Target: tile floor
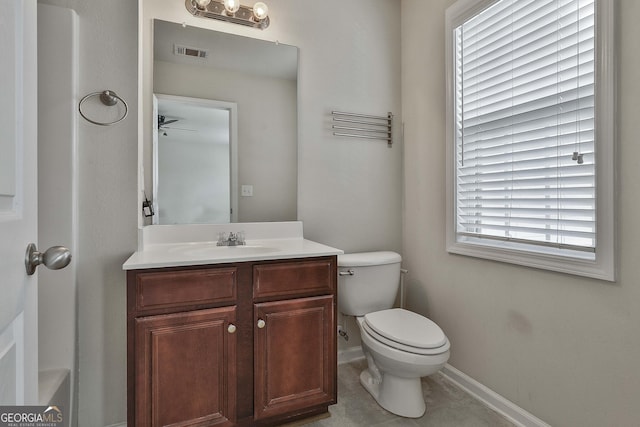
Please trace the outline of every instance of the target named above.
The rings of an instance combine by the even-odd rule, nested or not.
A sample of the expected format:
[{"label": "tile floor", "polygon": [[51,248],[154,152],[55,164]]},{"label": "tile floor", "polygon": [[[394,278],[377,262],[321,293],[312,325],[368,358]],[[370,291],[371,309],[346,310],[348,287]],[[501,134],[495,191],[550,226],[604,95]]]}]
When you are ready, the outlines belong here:
[{"label": "tile floor", "polygon": [[485,406],[438,374],[423,378],[423,391],[427,407],[425,415],[418,419],[409,419],[396,416],[381,408],[371,396],[359,383],[359,374],[366,366],[366,361],[363,359],[346,364],[339,365],[338,374],[338,403],[329,408],[331,416],[305,424],[305,427],[391,427],[395,426],[464,427],[513,427],[514,425],[497,413]]}]

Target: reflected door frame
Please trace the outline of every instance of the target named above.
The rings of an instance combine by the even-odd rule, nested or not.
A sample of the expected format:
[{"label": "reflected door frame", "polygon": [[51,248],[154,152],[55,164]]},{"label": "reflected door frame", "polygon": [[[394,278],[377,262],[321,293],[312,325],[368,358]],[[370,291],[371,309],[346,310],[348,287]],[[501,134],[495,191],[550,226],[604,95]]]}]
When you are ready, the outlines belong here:
[{"label": "reflected door frame", "polygon": [[154,213],[152,220],[152,224],[163,224],[159,222],[158,187],[158,154],[159,132],[158,121],[154,118],[158,117],[158,101],[168,101],[221,110],[225,110],[229,112],[229,138],[230,156],[229,160],[230,180],[230,222],[234,223],[238,221],[238,116],[236,103],[216,100],[154,93],[153,96],[153,156],[153,167],[152,176],[153,194],[152,201]]}]

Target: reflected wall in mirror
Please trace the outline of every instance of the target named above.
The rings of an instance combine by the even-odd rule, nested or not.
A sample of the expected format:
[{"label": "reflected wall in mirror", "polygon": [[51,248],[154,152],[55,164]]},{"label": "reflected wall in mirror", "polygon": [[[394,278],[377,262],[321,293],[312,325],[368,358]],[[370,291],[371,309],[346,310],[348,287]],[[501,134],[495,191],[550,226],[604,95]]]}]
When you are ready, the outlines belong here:
[{"label": "reflected wall in mirror", "polygon": [[[231,176],[238,176],[229,200],[237,199],[237,208],[228,220],[242,222],[287,221],[297,219],[297,73],[298,51],[296,47],[200,28],[186,27],[176,23],[154,20],[153,93],[183,97],[221,101],[237,105],[237,168],[229,158]],[[193,212],[172,223],[219,222],[208,217],[207,209],[203,204]],[[145,186],[152,186],[166,178],[160,169],[152,176],[145,176]],[[245,184],[253,187],[253,196],[241,196],[239,190]],[[145,146],[145,162],[152,162],[152,142]],[[162,201],[160,197],[156,212],[163,211]],[[204,197],[215,197],[212,193]],[[154,170],[151,166],[144,170]]]},{"label": "reflected wall in mirror", "polygon": [[235,103],[199,99],[158,94],[154,94],[154,117],[157,117],[153,138],[153,165],[154,177],[153,184],[154,224],[186,224],[221,223],[235,222],[237,215],[237,107]]}]

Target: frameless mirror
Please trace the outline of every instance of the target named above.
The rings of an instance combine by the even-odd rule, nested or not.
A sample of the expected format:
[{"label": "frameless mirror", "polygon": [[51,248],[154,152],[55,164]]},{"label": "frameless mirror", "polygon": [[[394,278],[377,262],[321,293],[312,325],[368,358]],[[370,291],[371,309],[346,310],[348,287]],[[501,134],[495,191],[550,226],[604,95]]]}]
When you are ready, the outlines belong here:
[{"label": "frameless mirror", "polygon": [[287,221],[297,219],[297,74],[298,52],[296,47],[163,21],[154,20],[153,92],[158,101],[152,113],[154,117],[152,153],[145,153],[145,158],[152,162],[151,177],[144,177],[152,181],[154,210],[153,224],[164,224]]}]

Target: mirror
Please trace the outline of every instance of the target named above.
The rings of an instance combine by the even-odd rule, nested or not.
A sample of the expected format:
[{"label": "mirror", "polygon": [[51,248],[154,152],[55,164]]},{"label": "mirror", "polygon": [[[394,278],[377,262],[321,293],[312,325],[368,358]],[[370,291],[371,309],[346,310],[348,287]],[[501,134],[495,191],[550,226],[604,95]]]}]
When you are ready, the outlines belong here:
[{"label": "mirror", "polygon": [[[152,143],[145,147],[145,161],[153,163],[144,169],[152,176],[145,176],[145,183],[152,182],[154,210],[153,224],[291,221],[297,219],[297,73],[298,51],[296,47],[158,20],[154,20],[153,67],[153,93],[159,99],[152,132]],[[224,144],[202,143],[204,131],[194,123],[197,113],[187,107],[197,105],[205,109],[210,107],[209,116],[222,109],[228,111],[225,127],[230,137],[225,150],[227,158],[213,157],[213,146],[220,148]],[[174,141],[163,151],[162,146],[169,138]],[[184,198],[185,188],[192,197],[190,201]],[[203,163],[205,158],[211,159],[207,166]],[[205,173],[208,166],[216,171]],[[237,132],[231,124],[235,119]],[[235,149],[237,159],[232,158]],[[162,189],[167,190],[163,198]]]}]

